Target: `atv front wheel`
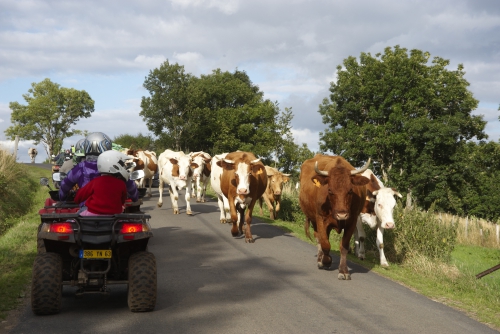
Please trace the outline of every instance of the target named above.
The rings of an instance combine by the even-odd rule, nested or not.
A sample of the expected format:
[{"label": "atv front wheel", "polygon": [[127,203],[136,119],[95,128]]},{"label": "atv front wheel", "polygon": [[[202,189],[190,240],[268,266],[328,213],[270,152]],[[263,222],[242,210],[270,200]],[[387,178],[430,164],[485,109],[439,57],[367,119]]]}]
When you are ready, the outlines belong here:
[{"label": "atv front wheel", "polygon": [[61,308],[62,296],[62,260],[60,255],[56,253],[40,253],[36,256],[33,267],[31,291],[31,305],[33,313],[37,315],[45,315],[59,313]]},{"label": "atv front wheel", "polygon": [[157,273],[155,256],[151,253],[146,251],[143,251],[132,254],[129,260],[128,273],[128,305],[131,312],[146,312],[151,311],[155,308],[157,293]]}]

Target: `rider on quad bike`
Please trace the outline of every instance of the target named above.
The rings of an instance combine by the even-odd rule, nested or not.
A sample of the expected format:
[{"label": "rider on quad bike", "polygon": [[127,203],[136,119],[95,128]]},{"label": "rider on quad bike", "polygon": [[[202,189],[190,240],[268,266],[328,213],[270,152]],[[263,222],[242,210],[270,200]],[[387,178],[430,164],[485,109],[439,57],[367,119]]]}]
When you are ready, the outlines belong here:
[{"label": "rider on quad bike", "polygon": [[[112,150],[94,161],[97,172],[105,175],[95,175],[76,194],[78,200],[86,201],[87,206],[81,208],[73,202],[60,202],[58,196],[63,191],[50,191],[52,199],[46,201],[44,209],[39,211],[41,219],[38,235],[40,242],[37,256],[34,261],[31,294],[32,311],[38,315],[58,313],[61,309],[63,284],[77,287],[76,296],[92,293],[109,294],[109,284],[128,284],[128,307],[133,312],[153,311],[156,303],[156,261],[154,255],[147,251],[148,240],[153,236],[148,220],[152,217],[143,213],[121,213],[124,195],[127,191],[125,183],[144,176],[142,171],[136,171],[131,174],[127,170],[134,166],[126,163],[128,156]],[[68,178],[74,172],[73,178],[85,180],[85,172],[76,170],[78,166],[69,173]],[[42,177],[41,184],[48,185],[48,180]],[[78,215],[86,209],[90,216]],[[70,200],[70,191],[66,200]],[[108,174],[119,175],[119,178]],[[63,179],[62,187],[66,187]],[[113,198],[113,203],[108,202]]]}]

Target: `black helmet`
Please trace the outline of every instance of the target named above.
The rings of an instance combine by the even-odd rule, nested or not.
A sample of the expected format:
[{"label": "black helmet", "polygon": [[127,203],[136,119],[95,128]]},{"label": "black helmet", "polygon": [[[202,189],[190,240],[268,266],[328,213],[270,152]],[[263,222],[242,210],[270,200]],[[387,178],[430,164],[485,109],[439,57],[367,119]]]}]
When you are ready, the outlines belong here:
[{"label": "black helmet", "polygon": [[87,136],[82,144],[85,155],[93,155],[97,156],[106,151],[112,149],[112,142],[110,138],[105,134],[101,132],[94,132]]}]

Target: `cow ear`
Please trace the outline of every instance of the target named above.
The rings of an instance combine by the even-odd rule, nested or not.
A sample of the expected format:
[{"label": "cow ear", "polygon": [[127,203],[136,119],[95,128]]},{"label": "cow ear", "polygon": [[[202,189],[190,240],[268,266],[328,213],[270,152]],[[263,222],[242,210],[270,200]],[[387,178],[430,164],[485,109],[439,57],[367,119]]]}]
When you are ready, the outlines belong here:
[{"label": "cow ear", "polygon": [[363,176],[359,175],[352,175],[351,178],[351,183],[356,186],[363,186],[369,183],[370,181],[369,179]]},{"label": "cow ear", "polygon": [[221,159],[220,161],[219,159],[216,163],[219,167],[223,168],[222,163]]},{"label": "cow ear", "polygon": [[373,193],[369,190],[367,190],[366,199],[370,201],[371,202],[375,202],[376,198],[375,198],[378,192],[379,191],[374,191]]},{"label": "cow ear", "polygon": [[195,169],[199,167],[200,166],[196,163],[191,163],[191,168]]},{"label": "cow ear", "polygon": [[227,163],[226,161],[222,160],[221,163],[222,164],[221,167],[227,170],[233,170],[234,168],[234,164],[232,163]]},{"label": "cow ear", "polygon": [[287,183],[290,179],[289,177],[285,176],[283,178],[283,183]]},{"label": "cow ear", "polygon": [[311,180],[315,185],[315,186],[319,187],[328,183],[328,178],[329,177],[320,175],[316,175],[312,177]]},{"label": "cow ear", "polygon": [[262,165],[253,165],[252,168],[252,172],[258,175],[263,173],[265,169],[264,169]]},{"label": "cow ear", "polygon": [[170,161],[173,165],[177,165],[178,164],[178,160],[173,158],[168,159],[170,160]]}]

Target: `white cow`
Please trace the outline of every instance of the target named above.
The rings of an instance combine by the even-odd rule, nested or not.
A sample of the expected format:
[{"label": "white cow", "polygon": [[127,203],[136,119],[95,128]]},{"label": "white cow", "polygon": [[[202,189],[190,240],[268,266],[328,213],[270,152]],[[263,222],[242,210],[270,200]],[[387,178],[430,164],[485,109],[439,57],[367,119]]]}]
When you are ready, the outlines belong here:
[{"label": "white cow", "polygon": [[144,170],[144,177],[140,179],[136,180],[138,187],[143,188],[145,187],[145,180],[149,180],[149,192],[146,196],[151,197],[153,192],[151,190],[153,177],[156,172],[158,168],[158,161],[156,157],[156,153],[148,150],[144,151],[139,149],[140,150],[127,150],[126,154],[132,159],[136,164],[135,168],[130,170]]},{"label": "white cow", "polygon": [[383,184],[373,173],[370,168],[361,174],[371,180],[367,185],[367,197],[362,211],[358,217],[356,229],[354,235],[357,255],[360,259],[364,259],[365,255],[364,242],[366,235],[362,225],[364,223],[368,225],[373,229],[377,229],[377,235],[376,242],[380,255],[380,263],[384,268],[389,266],[384,253],[383,234],[385,229],[391,229],[395,228],[393,216],[393,210],[396,203],[394,196],[402,197],[402,195],[393,188],[386,188]]},{"label": "white cow", "polygon": [[181,151],[175,152],[168,149],[161,153],[158,160],[159,172],[159,196],[158,207],[161,207],[163,203],[162,198],[164,183],[169,184],[170,196],[172,203],[173,214],[179,214],[178,201],[179,194],[178,189],[180,190],[186,187],[185,201],[186,199],[186,214],[191,215],[192,213],[190,203],[190,201],[192,170],[198,166],[193,163],[190,156]]},{"label": "white cow", "polygon": [[38,153],[36,148],[32,147],[30,149],[29,147],[28,153],[31,159],[31,163],[35,163],[35,159]]},{"label": "white cow", "polygon": [[211,169],[211,164],[210,164],[212,157],[207,153],[201,151],[189,153],[192,159],[194,163],[199,166],[193,170],[193,182],[197,186],[192,188],[192,197],[196,197],[196,202],[205,202],[205,197],[207,184],[210,179]]},{"label": "white cow", "polygon": [[211,186],[213,190],[216,194],[218,199],[218,204],[220,211],[220,223],[224,224],[231,221],[230,209],[228,199],[224,195],[221,189],[220,183],[222,174],[223,172],[223,168],[217,165],[217,161],[224,159],[228,153],[224,153],[219,155],[215,155],[212,159],[210,164],[211,166],[211,176],[210,178],[211,182]]}]

